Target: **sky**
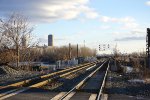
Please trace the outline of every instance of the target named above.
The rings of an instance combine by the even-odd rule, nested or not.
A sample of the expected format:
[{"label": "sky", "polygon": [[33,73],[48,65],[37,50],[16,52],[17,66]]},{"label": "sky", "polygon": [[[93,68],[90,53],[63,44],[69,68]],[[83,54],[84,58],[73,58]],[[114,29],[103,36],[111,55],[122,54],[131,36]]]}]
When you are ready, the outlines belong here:
[{"label": "sky", "polygon": [[108,52],[112,52],[112,49],[117,45],[118,50],[123,53],[134,52],[140,52],[145,51],[146,45],[146,30],[150,25],[150,0],[0,0],[0,18],[3,18],[8,15],[14,12],[20,13],[27,17],[28,17],[29,21],[35,28],[33,32],[36,34],[36,38],[40,38],[41,45],[46,44],[47,46],[47,39],[49,34],[53,34],[54,38],[54,45],[57,46],[67,45],[70,43],[75,45],[78,44],[81,46],[85,45],[91,48],[98,50],[99,46],[103,47],[103,44],[109,44],[111,48],[104,51],[98,51],[99,53],[104,52],[102,53]]}]

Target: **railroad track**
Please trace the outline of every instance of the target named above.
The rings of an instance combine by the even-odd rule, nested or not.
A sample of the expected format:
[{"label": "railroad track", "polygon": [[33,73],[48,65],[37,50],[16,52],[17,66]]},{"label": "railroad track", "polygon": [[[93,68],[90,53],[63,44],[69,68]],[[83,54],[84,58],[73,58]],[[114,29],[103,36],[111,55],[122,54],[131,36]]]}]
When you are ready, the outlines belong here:
[{"label": "railroad track", "polygon": [[[41,87],[41,86],[45,85],[50,82],[54,80],[54,79],[58,79],[62,77],[65,77],[69,75],[78,71],[83,70],[90,68],[90,67],[95,65],[97,62],[98,61],[90,63],[85,64],[70,68],[60,71],[56,72],[46,75],[40,76],[40,79],[39,77],[37,78],[38,77],[35,78],[26,80],[12,84],[0,89],[1,91],[0,95],[0,99],[2,100],[15,95],[30,89],[33,88]],[[22,86],[26,86],[27,87],[22,87]],[[19,85],[19,89],[18,87]],[[34,81],[36,82],[33,82]]]},{"label": "railroad track", "polygon": [[[23,86],[31,82],[31,84],[34,80],[34,82],[38,80],[39,81],[42,81],[43,78],[43,80],[52,76],[64,73],[69,72],[71,70],[77,69],[77,68],[89,65],[89,64],[96,63],[94,62],[90,63],[88,63],[79,65],[74,67],[68,68],[61,71],[55,72],[45,75],[39,76],[32,78],[17,82],[6,86],[0,87],[0,89],[6,88],[9,87],[18,87]],[[97,61],[96,60],[96,62],[97,62]],[[40,79],[41,79],[42,80],[40,80]]]},{"label": "railroad track", "polygon": [[[92,72],[86,77],[71,89],[70,91],[66,92],[61,92],[50,100],[76,100],[80,99],[81,100],[101,100],[101,97],[102,93],[105,83],[107,75],[108,69],[109,69],[109,65],[108,61],[105,61],[104,63],[95,70]],[[98,83],[99,85],[100,86],[96,85],[99,87],[95,87],[95,90],[97,91],[92,91],[91,87],[93,88],[94,86],[91,86],[94,85],[94,83],[91,83],[93,85],[91,85],[90,86],[90,82],[92,82],[91,78],[97,75],[100,79],[98,82],[97,81],[95,85]],[[108,66],[106,67],[103,65],[107,65],[105,64],[108,63]],[[89,92],[88,90],[89,88]]]}]

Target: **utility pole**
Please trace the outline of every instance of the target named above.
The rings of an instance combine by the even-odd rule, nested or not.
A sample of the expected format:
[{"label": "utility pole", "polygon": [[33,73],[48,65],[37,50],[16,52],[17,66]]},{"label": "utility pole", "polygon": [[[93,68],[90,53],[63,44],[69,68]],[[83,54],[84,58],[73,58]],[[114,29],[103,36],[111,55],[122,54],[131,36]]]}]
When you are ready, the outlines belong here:
[{"label": "utility pole", "polygon": [[71,44],[69,42],[69,59],[71,59]]},{"label": "utility pole", "polygon": [[84,41],[84,49],[85,47],[85,39]]},{"label": "utility pole", "polygon": [[147,57],[146,62],[147,62],[146,65],[147,63],[146,67],[149,68],[150,68],[150,61],[149,63],[150,57],[150,28],[147,28],[147,32],[146,41],[146,55]]},{"label": "utility pole", "polygon": [[[84,54],[82,55],[85,59],[85,55],[86,57],[85,52],[82,53]],[[85,39],[84,41],[84,50],[85,51]]]},{"label": "utility pole", "polygon": [[77,45],[77,59],[79,57],[79,53],[78,44]]},{"label": "utility pole", "polygon": [[[20,62],[19,56],[20,58],[19,51],[20,53],[19,48],[19,32],[18,26],[15,28],[17,28],[16,32],[17,31],[16,44],[17,57],[17,68],[19,68],[19,60]],[[14,20],[14,26],[16,26],[15,22],[16,23]],[[15,31],[15,29],[12,30]]]}]

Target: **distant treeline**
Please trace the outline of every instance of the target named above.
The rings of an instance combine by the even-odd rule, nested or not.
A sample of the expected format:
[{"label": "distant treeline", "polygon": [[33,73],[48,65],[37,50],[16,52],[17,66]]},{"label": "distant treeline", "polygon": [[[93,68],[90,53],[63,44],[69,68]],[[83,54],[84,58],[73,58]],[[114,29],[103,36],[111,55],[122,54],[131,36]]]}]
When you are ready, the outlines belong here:
[{"label": "distant treeline", "polygon": [[[96,56],[96,51],[95,49],[91,49],[87,47],[79,47],[78,52],[77,54],[77,47],[75,46],[71,46],[70,54],[69,52],[69,48],[68,46],[54,47],[42,47],[36,46],[38,47],[28,48],[23,48],[19,50],[19,53],[20,57],[19,55],[20,62],[34,62],[32,61],[37,62],[35,61],[40,62],[40,61],[43,62],[48,62],[53,63],[57,61],[58,60],[69,60],[69,57],[71,54],[71,58],[76,58],[78,53],[78,57],[87,57]],[[15,50],[11,49],[7,50],[3,49],[3,51],[1,48],[0,57],[0,63],[15,62],[17,57],[16,52],[15,54]]]}]

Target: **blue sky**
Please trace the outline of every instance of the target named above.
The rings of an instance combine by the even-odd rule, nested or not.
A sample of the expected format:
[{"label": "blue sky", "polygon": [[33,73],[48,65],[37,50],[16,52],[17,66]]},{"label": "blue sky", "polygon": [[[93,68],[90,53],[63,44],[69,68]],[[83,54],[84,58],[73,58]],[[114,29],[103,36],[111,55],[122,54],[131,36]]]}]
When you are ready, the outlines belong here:
[{"label": "blue sky", "polygon": [[54,34],[54,45],[59,46],[64,45],[68,45],[69,43],[74,44],[84,45],[84,39],[85,41],[85,45],[89,47],[98,49],[98,44],[109,44],[113,47],[117,44],[118,49],[122,52],[130,52],[141,51],[145,50],[145,44],[146,28],[148,28],[150,23],[150,0],[0,0],[0,16],[2,17],[7,15],[13,12],[17,12],[23,14],[28,17],[31,22],[35,27],[34,33],[36,33],[36,37],[41,39],[41,44],[47,44],[47,34]]}]

